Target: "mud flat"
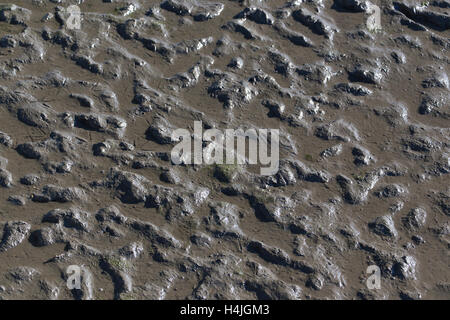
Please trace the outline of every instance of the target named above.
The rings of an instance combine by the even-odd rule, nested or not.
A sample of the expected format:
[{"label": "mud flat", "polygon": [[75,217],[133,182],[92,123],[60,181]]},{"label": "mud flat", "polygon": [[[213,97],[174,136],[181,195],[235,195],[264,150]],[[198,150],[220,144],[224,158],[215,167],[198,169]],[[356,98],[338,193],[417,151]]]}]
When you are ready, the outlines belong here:
[{"label": "mud flat", "polygon": [[[122,1],[19,0],[0,6],[0,299],[450,299],[450,272],[448,266],[450,199],[450,121],[449,80],[450,18],[448,1],[380,1],[381,29],[367,29],[370,5],[361,0],[312,1],[208,1],[202,0]],[[177,128],[193,129],[194,121],[201,121],[204,129],[278,129],[280,133],[279,171],[267,177],[255,165],[174,165],[169,155],[176,142],[170,134]],[[366,268],[374,265],[381,270],[381,290],[368,289]],[[67,285],[67,267],[80,266],[81,287],[70,289]],[[80,26],[67,8],[77,4],[81,14]]]}]

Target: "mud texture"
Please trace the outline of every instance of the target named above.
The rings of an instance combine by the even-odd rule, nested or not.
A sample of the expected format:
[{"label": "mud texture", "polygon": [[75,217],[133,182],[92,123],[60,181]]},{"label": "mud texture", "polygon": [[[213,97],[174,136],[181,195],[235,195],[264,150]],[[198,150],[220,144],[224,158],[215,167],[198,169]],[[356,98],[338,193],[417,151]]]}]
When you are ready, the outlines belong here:
[{"label": "mud texture", "polygon": [[[450,299],[449,247],[450,243],[450,109],[449,96],[450,4],[447,0],[372,2],[381,8],[381,30],[367,30],[368,3],[361,0],[260,1],[146,0],[17,0],[0,6],[0,299]],[[175,128],[193,129],[194,121],[202,121],[204,129],[273,128],[280,129],[280,170],[273,176],[261,176],[257,167],[248,165],[172,165],[169,153],[175,144],[170,135]],[[381,269],[381,290],[367,289],[367,266],[376,265]],[[67,268],[72,265],[81,266],[81,289],[67,288]],[[72,29],[66,7],[75,4],[81,9],[81,29]]]}]

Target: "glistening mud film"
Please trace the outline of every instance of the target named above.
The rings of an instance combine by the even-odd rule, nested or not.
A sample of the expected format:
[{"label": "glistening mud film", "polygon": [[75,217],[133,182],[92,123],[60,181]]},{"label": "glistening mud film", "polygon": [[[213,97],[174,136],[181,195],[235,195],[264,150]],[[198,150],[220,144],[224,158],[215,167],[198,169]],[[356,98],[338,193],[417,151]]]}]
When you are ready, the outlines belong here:
[{"label": "glistening mud film", "polygon": [[[15,0],[0,5],[0,299],[103,300],[265,300],[450,299],[449,247],[450,243],[450,96],[449,92],[450,6],[449,0],[292,0]],[[187,305],[176,312],[194,315],[205,311]],[[246,311],[262,314],[267,310],[259,306]]]}]

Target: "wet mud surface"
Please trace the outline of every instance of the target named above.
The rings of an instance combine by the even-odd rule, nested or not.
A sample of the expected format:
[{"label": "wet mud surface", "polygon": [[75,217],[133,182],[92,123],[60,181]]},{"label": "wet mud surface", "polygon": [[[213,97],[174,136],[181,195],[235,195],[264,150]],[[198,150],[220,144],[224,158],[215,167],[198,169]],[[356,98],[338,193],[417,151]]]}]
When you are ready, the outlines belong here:
[{"label": "wet mud surface", "polygon": [[[68,0],[24,0],[0,6],[0,299],[450,299],[449,245],[450,223],[450,111],[449,94],[450,4],[447,0],[374,2],[381,10],[381,30],[367,30],[367,2],[356,0],[316,1],[244,1],[168,0],[162,1]],[[248,165],[172,165],[169,154],[175,144],[170,133],[177,128],[193,129],[194,121],[202,121],[204,128],[280,129],[280,170],[273,176],[261,176],[257,167]],[[82,269],[81,289],[68,289],[66,269],[73,264]],[[381,269],[381,289],[367,289],[367,268],[373,264]],[[80,6],[81,28],[71,29],[70,15],[63,9],[72,4]]]}]

